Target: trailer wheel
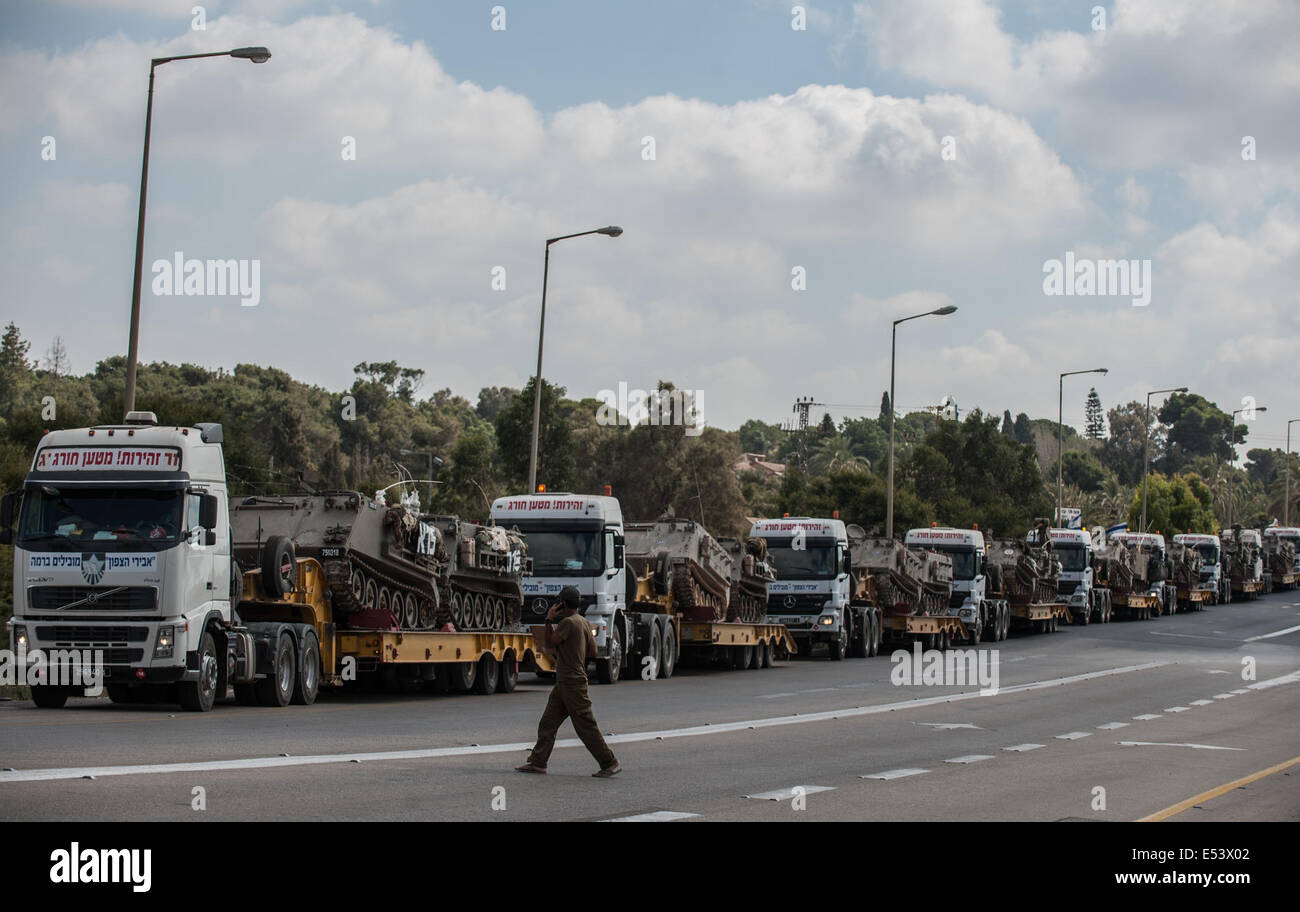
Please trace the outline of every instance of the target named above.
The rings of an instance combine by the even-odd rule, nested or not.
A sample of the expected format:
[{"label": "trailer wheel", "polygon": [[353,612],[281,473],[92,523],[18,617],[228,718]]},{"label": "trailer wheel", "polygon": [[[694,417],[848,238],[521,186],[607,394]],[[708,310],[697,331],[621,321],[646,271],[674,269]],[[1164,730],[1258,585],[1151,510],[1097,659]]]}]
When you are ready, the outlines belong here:
[{"label": "trailer wheel", "polygon": [[292,696],[292,702],[297,705],[309,706],[314,703],[318,695],[321,678],[321,658],[318,640],[315,631],[309,630],[305,633],[296,682]]},{"label": "trailer wheel", "polygon": [[33,703],[40,708],[63,708],[70,694],[69,688],[61,686],[43,685],[31,685],[29,689]]},{"label": "trailer wheel", "polygon": [[445,665],[448,686],[454,693],[469,693],[475,688],[478,666],[476,662],[459,662]]},{"label": "trailer wheel", "polygon": [[849,643],[846,619],[842,619],[837,637],[833,642],[829,644],[829,656],[832,661],[839,661],[844,658],[848,648]]},{"label": "trailer wheel", "polygon": [[198,651],[198,681],[178,683],[178,700],[183,709],[190,712],[206,712],[211,710],[216,697],[218,673],[215,644],[211,631],[205,631],[200,640]]},{"label": "trailer wheel", "polygon": [[[659,676],[659,671],[662,663],[663,649],[661,626],[658,619],[652,619],[651,629],[647,638],[645,654],[638,657],[637,661],[639,673],[646,680],[653,680]],[[650,658],[649,668],[653,670],[649,677],[645,676],[646,667],[645,658]]]},{"label": "trailer wheel", "polygon": [[851,643],[851,656],[855,658],[867,658],[870,654],[870,641],[871,633],[868,615],[865,612],[859,616]]},{"label": "trailer wheel", "polygon": [[506,650],[500,665],[498,691],[505,693],[512,693],[516,688],[519,676],[519,662],[513,650]]},{"label": "trailer wheel", "polygon": [[674,672],[677,661],[677,642],[673,625],[670,620],[663,625],[663,634],[658,671],[659,678],[664,679],[670,678]]},{"label": "trailer wheel", "polygon": [[474,685],[474,691],[481,695],[491,695],[495,693],[498,687],[500,674],[499,664],[491,653],[484,653],[478,661]]},{"label": "trailer wheel", "polygon": [[292,542],[287,536],[273,535],[268,538],[262,550],[262,585],[267,595],[274,599],[280,599],[292,592],[296,584],[297,572],[296,557]]},{"label": "trailer wheel", "polygon": [[875,657],[879,655],[881,650],[883,639],[883,629],[882,618],[878,613],[873,611],[868,616],[868,621],[872,639],[871,652],[871,657]]},{"label": "trailer wheel", "polygon": [[762,640],[756,647],[756,658],[757,662],[756,667],[765,669],[771,667],[772,663],[772,644],[767,640]]},{"label": "trailer wheel", "polygon": [[292,640],[288,633],[282,633],[277,643],[270,674],[255,683],[258,701],[261,705],[271,707],[282,707],[288,705],[291,700],[296,680],[296,669],[295,652]]}]

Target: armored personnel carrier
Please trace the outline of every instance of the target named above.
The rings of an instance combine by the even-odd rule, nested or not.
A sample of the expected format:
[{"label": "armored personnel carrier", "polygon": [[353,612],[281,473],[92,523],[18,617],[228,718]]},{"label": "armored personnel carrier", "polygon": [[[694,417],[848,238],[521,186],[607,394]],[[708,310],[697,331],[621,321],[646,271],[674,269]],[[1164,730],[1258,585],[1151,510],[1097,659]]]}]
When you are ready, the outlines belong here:
[{"label": "armored personnel carrier", "polygon": [[994,539],[988,550],[988,567],[994,590],[1002,593],[1013,606],[1057,601],[1060,565],[1054,556],[1050,536],[1045,536],[1036,542],[1017,539]]},{"label": "armored personnel carrier", "polygon": [[1235,523],[1231,530],[1222,532],[1221,564],[1234,592],[1241,592],[1250,597],[1256,597],[1264,588],[1262,577],[1263,561],[1261,537],[1257,531],[1243,529],[1241,525]]},{"label": "armored personnel carrier", "polygon": [[947,613],[952,599],[953,569],[952,557],[932,550],[908,549],[902,542],[888,538],[867,538],[850,535],[851,566],[858,583],[857,589],[865,599],[880,607],[885,615],[937,615]]},{"label": "armored personnel carrier", "polygon": [[1296,554],[1297,554],[1295,542],[1279,536],[1273,535],[1264,537],[1264,546],[1266,555],[1268,559],[1268,569],[1274,576],[1279,577],[1293,574],[1297,571]]},{"label": "armored personnel carrier", "polygon": [[739,539],[723,538],[717,540],[732,561],[732,571],[730,581],[731,591],[727,620],[745,623],[763,623],[766,619],[768,592],[768,583],[776,579],[775,569],[766,559],[766,541],[761,538],[752,538],[742,543]]},{"label": "armored personnel carrier", "polygon": [[1113,538],[1098,544],[1094,558],[1094,567],[1099,585],[1107,587],[1115,594],[1122,594],[1132,591],[1134,587],[1134,553],[1123,541]]},{"label": "armored personnel carrier", "polygon": [[1172,582],[1181,589],[1191,589],[1201,585],[1201,573],[1202,559],[1196,548],[1178,541],[1170,542],[1168,554],[1171,571],[1170,576]]},{"label": "armored personnel carrier", "polygon": [[429,630],[451,625],[456,631],[509,630],[518,627],[522,602],[521,579],[529,565],[523,537],[504,529],[462,522],[455,516],[419,514],[417,499],[393,506],[355,491],[249,497],[231,507],[232,546],[235,559],[244,567],[261,567],[263,589],[274,599],[292,591],[296,558],[315,558],[324,568],[333,608],[342,625],[347,629]]},{"label": "armored personnel carrier", "polygon": [[702,526],[692,520],[672,517],[662,517],[654,523],[625,523],[626,564],[638,581],[650,578],[657,595],[671,595],[676,612],[686,620],[725,621],[729,610],[733,562],[724,549]]}]

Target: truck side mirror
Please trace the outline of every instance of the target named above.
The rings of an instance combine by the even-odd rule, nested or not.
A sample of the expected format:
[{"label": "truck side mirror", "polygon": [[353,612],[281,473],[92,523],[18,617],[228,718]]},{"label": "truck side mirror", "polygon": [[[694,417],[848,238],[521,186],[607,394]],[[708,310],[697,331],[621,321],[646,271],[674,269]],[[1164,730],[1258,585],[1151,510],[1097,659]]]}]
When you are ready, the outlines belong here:
[{"label": "truck side mirror", "polygon": [[619,534],[614,537],[614,565],[615,569],[622,569],[625,565],[625,538]]},{"label": "truck side mirror", "polygon": [[842,572],[846,574],[851,574],[852,568],[851,553],[845,552],[843,556],[842,565]]},{"label": "truck side mirror", "polygon": [[13,533],[12,529],[15,497],[14,493],[6,493],[0,500],[0,544],[10,545],[13,540]]},{"label": "truck side mirror", "polygon": [[213,494],[203,494],[200,499],[199,520],[199,525],[205,532],[205,544],[210,546],[216,543],[215,529],[218,521],[219,498]]}]

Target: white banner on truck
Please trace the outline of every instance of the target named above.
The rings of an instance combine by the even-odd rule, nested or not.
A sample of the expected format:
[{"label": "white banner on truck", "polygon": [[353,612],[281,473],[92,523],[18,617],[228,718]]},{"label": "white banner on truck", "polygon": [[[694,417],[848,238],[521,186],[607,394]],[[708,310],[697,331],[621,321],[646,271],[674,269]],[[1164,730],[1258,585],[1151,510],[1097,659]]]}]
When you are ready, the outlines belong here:
[{"label": "white banner on truck", "polygon": [[50,471],[102,471],[106,470],[145,471],[178,471],[181,466],[180,450],[172,447],[119,446],[86,446],[82,447],[48,447],[40,450],[37,454],[32,467],[33,472]]}]

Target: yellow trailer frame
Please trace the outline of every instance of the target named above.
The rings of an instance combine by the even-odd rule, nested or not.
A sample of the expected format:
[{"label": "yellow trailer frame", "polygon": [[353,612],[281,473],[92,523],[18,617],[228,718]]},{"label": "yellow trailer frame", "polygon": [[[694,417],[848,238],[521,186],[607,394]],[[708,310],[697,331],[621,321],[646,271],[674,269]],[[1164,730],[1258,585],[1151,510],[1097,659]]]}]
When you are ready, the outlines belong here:
[{"label": "yellow trailer frame", "polygon": [[946,632],[951,636],[955,634],[963,641],[971,639],[960,617],[944,615],[887,615],[882,617],[882,629],[894,635],[911,636],[931,636]]}]

